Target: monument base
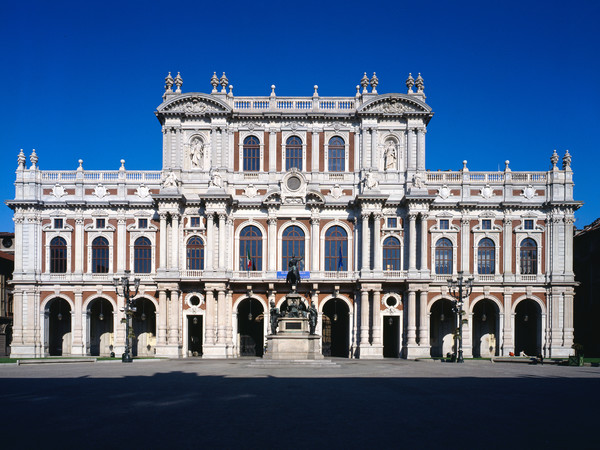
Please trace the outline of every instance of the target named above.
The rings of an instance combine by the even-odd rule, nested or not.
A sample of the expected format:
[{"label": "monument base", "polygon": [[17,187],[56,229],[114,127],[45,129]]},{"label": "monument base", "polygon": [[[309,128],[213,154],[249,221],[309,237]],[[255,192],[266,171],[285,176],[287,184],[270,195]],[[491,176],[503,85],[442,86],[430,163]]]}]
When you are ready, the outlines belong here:
[{"label": "monument base", "polygon": [[267,336],[267,351],[262,359],[277,360],[319,360],[324,358],[320,351],[320,336],[308,334],[308,319],[303,317],[289,318],[291,317],[282,317],[279,321],[279,333]]}]

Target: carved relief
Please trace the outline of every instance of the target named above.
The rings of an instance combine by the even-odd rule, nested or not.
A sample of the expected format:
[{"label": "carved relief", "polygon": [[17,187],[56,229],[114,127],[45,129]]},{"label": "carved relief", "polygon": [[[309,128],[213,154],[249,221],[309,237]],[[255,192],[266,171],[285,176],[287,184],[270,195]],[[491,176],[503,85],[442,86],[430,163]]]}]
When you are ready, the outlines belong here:
[{"label": "carved relief", "polygon": [[107,191],[105,187],[100,183],[95,187],[94,193],[97,197],[101,199],[107,195]]},{"label": "carved relief", "polygon": [[52,192],[55,197],[60,199],[61,197],[65,195],[65,191],[62,185],[58,184],[56,184],[53,188]]},{"label": "carved relief", "polygon": [[397,170],[398,152],[398,145],[395,140],[390,138],[390,139],[386,140],[383,154],[384,162],[384,167],[386,171],[391,170]]},{"label": "carved relief", "polygon": [[521,195],[522,196],[528,199],[532,199],[536,194],[535,189],[532,185],[528,185],[523,191]]},{"label": "carved relief", "polygon": [[190,142],[190,156],[192,167],[197,168],[203,168],[204,156],[205,152],[204,151],[204,143],[199,136],[194,136]]},{"label": "carved relief", "polygon": [[253,198],[257,196],[257,191],[256,187],[252,184],[249,184],[246,188],[244,192],[244,195],[249,198]]},{"label": "carved relief", "polygon": [[143,184],[137,188],[136,193],[140,198],[145,198],[149,196],[150,192],[149,188]]},{"label": "carved relief", "polygon": [[337,184],[330,190],[329,196],[330,194],[333,198],[338,199],[342,196],[342,191],[341,187]]},{"label": "carved relief", "polygon": [[481,197],[485,198],[483,199],[488,199],[492,197],[494,195],[493,193],[493,189],[488,185],[487,185],[481,189],[480,192]]},{"label": "carved relief", "polygon": [[443,185],[442,188],[439,189],[438,194],[444,200],[452,196],[451,190],[449,189],[447,185]]}]

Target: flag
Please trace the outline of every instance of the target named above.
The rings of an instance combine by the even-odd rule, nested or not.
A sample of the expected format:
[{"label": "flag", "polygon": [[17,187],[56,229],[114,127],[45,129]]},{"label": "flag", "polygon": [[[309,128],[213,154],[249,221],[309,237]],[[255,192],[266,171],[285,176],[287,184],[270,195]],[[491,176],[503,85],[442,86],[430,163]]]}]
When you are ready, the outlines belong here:
[{"label": "flag", "polygon": [[247,270],[250,270],[252,267],[252,260],[250,250],[250,246],[247,242],[246,248],[247,266]]},{"label": "flag", "polygon": [[343,266],[343,260],[342,247],[340,243],[339,250],[339,254],[337,267],[337,271],[341,270]]}]

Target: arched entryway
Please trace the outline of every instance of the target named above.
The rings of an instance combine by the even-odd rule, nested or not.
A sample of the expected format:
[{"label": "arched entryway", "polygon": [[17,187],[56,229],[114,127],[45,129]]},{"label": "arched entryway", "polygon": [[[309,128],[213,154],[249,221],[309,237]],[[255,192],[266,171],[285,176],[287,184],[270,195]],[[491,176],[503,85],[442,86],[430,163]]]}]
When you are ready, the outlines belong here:
[{"label": "arched entryway", "polygon": [[541,330],[542,326],[541,313],[541,309],[537,302],[529,298],[518,303],[515,310],[515,354],[520,355],[522,351],[525,355],[534,356],[541,354],[542,341]]},{"label": "arched entryway", "polygon": [[322,352],[324,356],[343,357],[349,357],[349,341],[350,319],[349,309],[345,301],[335,298],[329,300],[323,305],[322,324]]},{"label": "arched entryway", "polygon": [[132,352],[133,356],[154,356],[156,343],[156,310],[154,304],[151,300],[144,298],[139,298],[135,300],[136,310],[133,317],[133,327],[134,335],[132,347]]},{"label": "arched entryway", "polygon": [[91,301],[88,307],[87,313],[88,325],[87,329],[88,331],[89,353],[92,356],[109,356],[113,350],[114,340],[114,322],[113,307],[109,300],[102,298],[98,298]]},{"label": "arched entryway", "polygon": [[48,302],[46,306],[45,316],[47,321],[48,331],[47,338],[48,354],[51,356],[63,356],[70,355],[71,351],[71,308],[69,303],[65,300],[61,298],[56,298]]},{"label": "arched entryway", "polygon": [[499,337],[498,332],[499,328],[499,313],[497,304],[493,301],[489,299],[484,299],[477,302],[474,306],[472,319],[473,353],[473,357],[480,358],[487,358],[499,355]]},{"label": "arched entryway", "polygon": [[430,353],[432,357],[444,357],[449,353],[453,353],[454,342],[454,333],[457,327],[456,315],[453,311],[453,302],[447,299],[439,299],[431,306],[430,321],[430,340],[431,348]]},{"label": "arched entryway", "polygon": [[237,316],[238,328],[237,326],[239,348],[240,356],[262,356],[264,348],[264,310],[262,304],[256,299],[250,299],[248,298],[241,301],[238,307]]},{"label": "arched entryway", "polygon": [[202,356],[203,352],[203,315],[186,315],[187,320],[188,332],[188,356],[195,357]]},{"label": "arched entryway", "polygon": [[396,358],[400,357],[401,343],[401,318],[402,304],[399,296],[395,295],[389,295],[384,298],[384,303],[387,308],[386,313],[383,317],[383,357]]}]

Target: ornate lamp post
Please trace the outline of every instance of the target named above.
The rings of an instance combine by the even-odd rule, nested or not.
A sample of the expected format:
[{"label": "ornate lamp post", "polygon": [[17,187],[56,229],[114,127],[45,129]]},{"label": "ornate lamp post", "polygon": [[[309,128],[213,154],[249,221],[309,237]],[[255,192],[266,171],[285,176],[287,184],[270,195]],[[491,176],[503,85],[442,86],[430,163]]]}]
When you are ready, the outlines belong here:
[{"label": "ornate lamp post", "polygon": [[457,280],[448,279],[448,289],[451,295],[455,298],[453,311],[457,314],[458,322],[458,333],[455,331],[454,338],[454,345],[456,353],[456,363],[464,363],[462,345],[463,325],[463,321],[462,317],[463,313],[463,299],[468,297],[472,293],[473,277],[471,277],[465,280],[463,276],[463,271],[459,271]]},{"label": "ornate lamp post", "polygon": [[[134,278],[134,287],[135,291],[132,295],[130,288],[129,276],[130,272],[129,270],[124,270],[125,275],[119,279],[118,277],[113,278],[113,281],[117,295],[122,295],[125,300],[125,305],[123,309],[126,317],[121,321],[126,323],[126,329],[125,350],[122,356],[122,363],[132,363],[132,344],[133,332],[132,321],[133,315],[136,310],[133,298],[138,294],[140,281],[140,278]],[[121,287],[121,293],[119,293],[119,284]]]}]

